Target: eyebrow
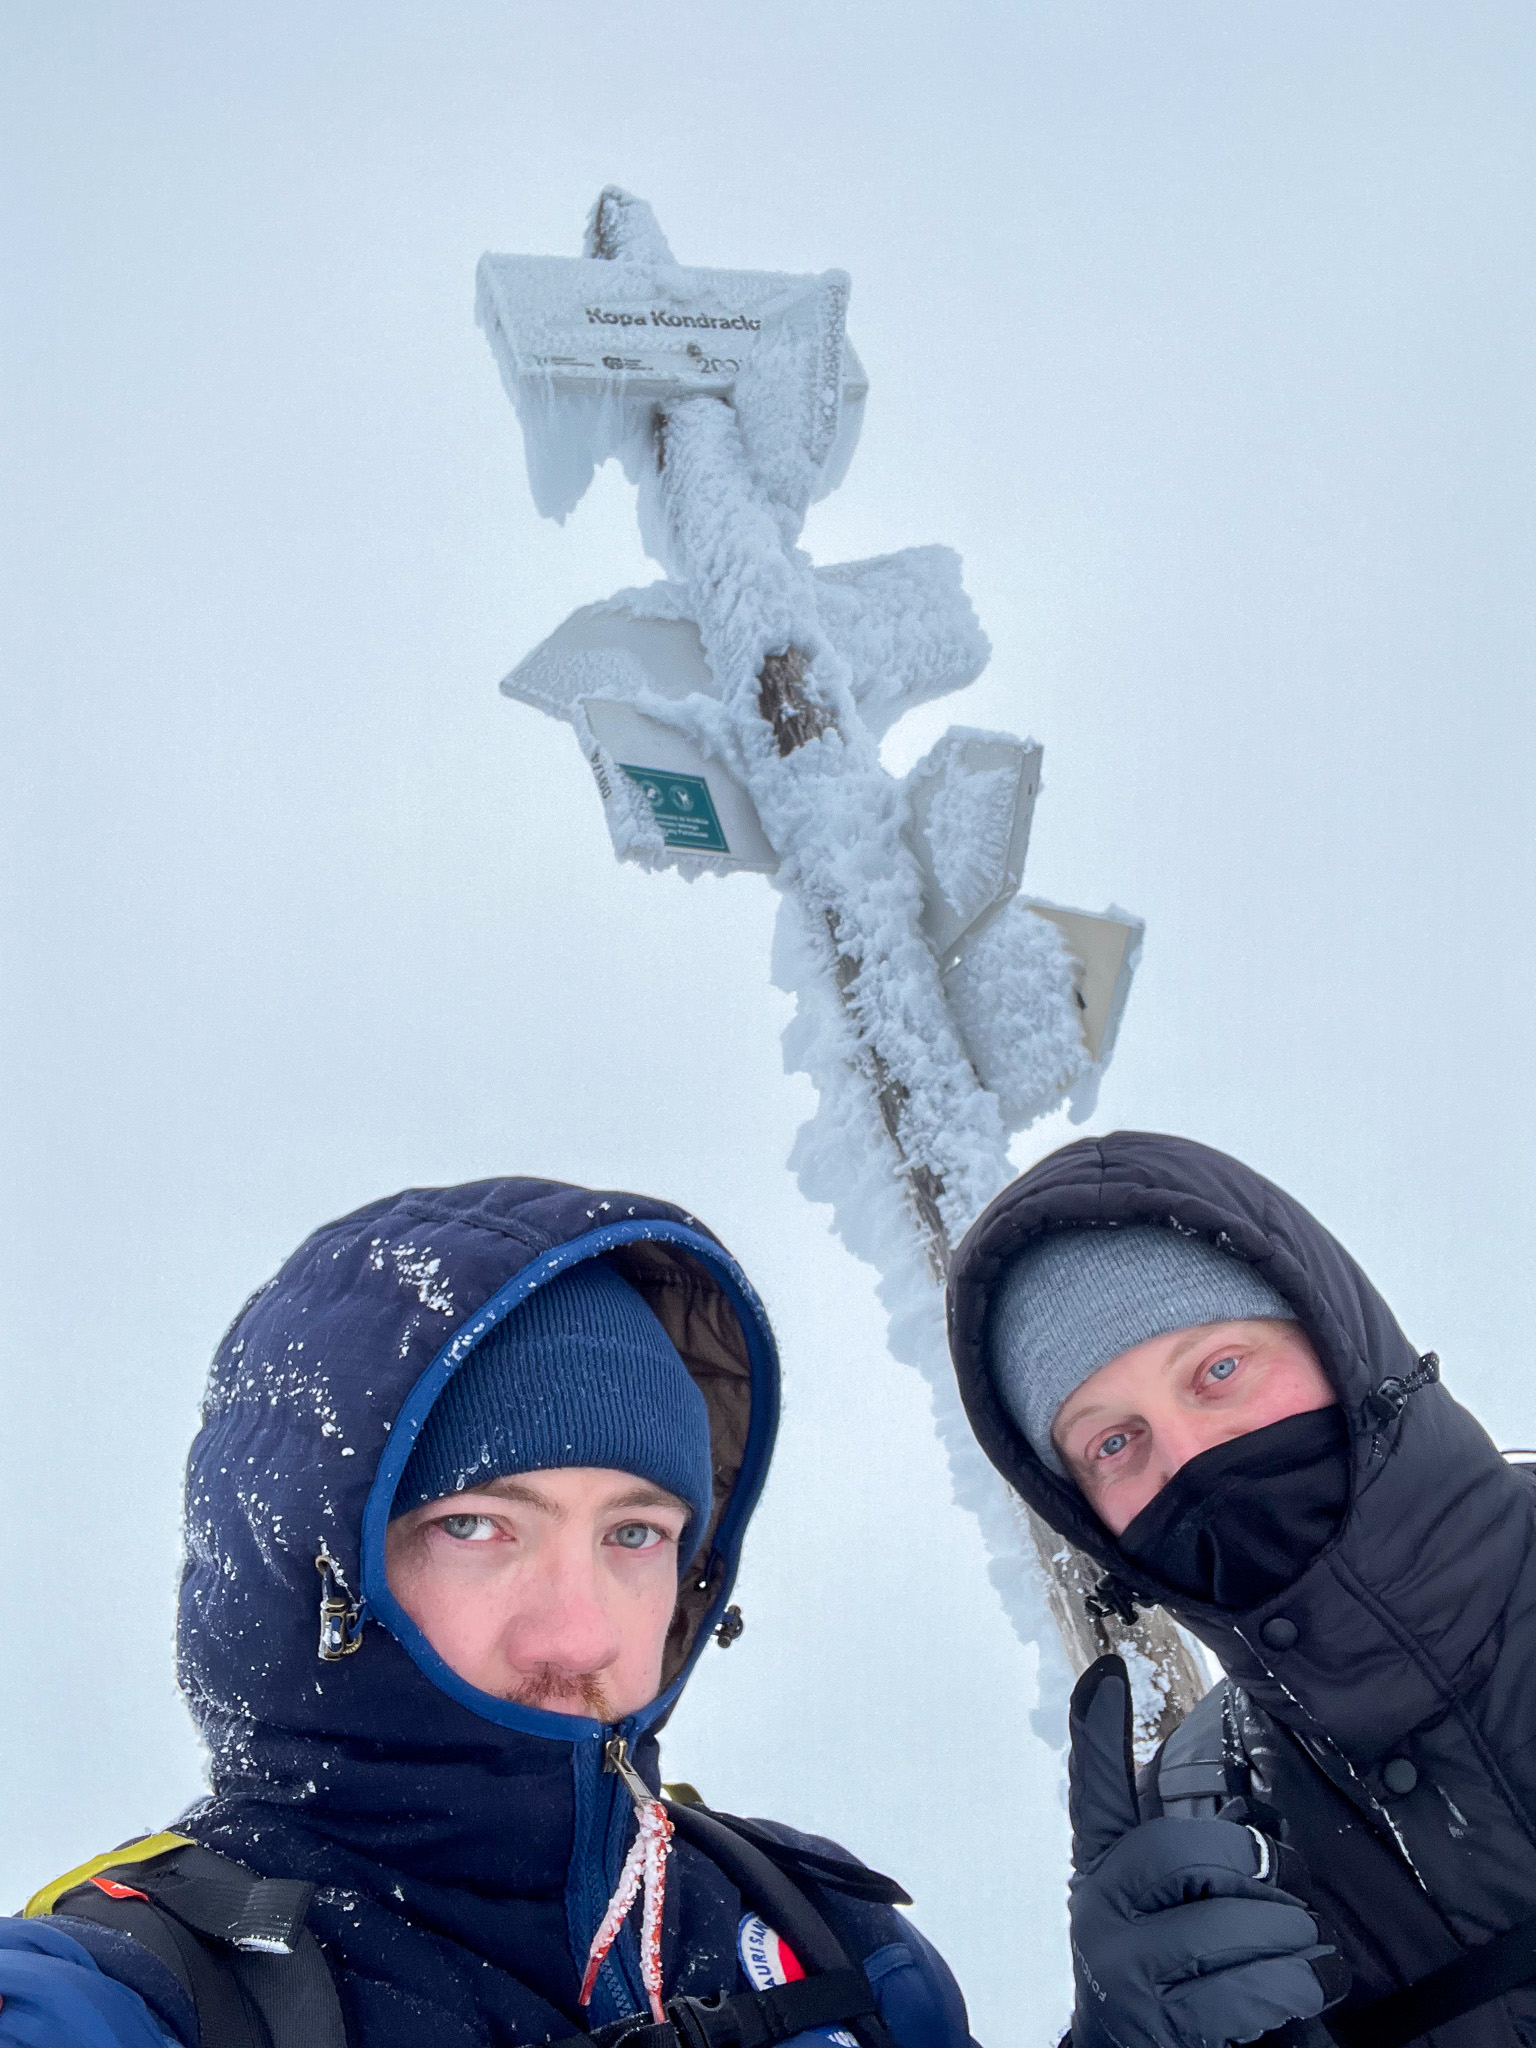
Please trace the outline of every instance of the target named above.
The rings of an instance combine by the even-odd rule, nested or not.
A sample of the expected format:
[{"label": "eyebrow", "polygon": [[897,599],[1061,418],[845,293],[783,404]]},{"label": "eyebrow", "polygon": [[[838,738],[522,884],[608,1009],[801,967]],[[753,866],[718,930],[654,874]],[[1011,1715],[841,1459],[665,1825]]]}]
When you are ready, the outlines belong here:
[{"label": "eyebrow", "polygon": [[[568,1510],[518,1476],[502,1476],[480,1485],[462,1488],[464,1496],[493,1496],[525,1505],[558,1521],[566,1519]],[[638,1482],[621,1493],[607,1499],[601,1504],[604,1512],[645,1507],[666,1507],[688,1514],[687,1504],[664,1489],[646,1482]]]},{"label": "eyebrow", "polygon": [[516,1477],[503,1475],[478,1486],[472,1485],[462,1489],[465,1494],[494,1496],[526,1505],[555,1519],[563,1519],[566,1511],[546,1495]]},{"label": "eyebrow", "polygon": [[[1245,1319],[1233,1318],[1226,1323],[1196,1326],[1189,1330],[1183,1342],[1175,1346],[1161,1367],[1166,1375],[1187,1359],[1191,1352],[1201,1349],[1212,1331],[1218,1330]],[[1059,1425],[1063,1434],[1080,1422],[1103,1412],[1115,1412],[1123,1404],[1107,1401],[1089,1403],[1064,1415]],[[1053,1440],[1057,1432],[1053,1426]]]},{"label": "eyebrow", "polygon": [[685,1514],[689,1512],[688,1505],[678,1497],[657,1486],[643,1483],[611,1501],[609,1505],[617,1508],[637,1506],[663,1506],[677,1509]]}]

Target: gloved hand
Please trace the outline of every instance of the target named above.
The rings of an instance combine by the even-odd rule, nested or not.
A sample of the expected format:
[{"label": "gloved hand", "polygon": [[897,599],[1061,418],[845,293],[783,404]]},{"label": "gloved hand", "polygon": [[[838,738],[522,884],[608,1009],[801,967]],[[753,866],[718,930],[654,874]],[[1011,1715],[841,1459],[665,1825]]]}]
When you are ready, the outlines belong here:
[{"label": "gloved hand", "polygon": [[1071,1701],[1070,1813],[1074,1841],[1070,1915],[1076,1986],[1073,2048],[1218,2048],[1252,2041],[1292,2020],[1309,2020],[1347,1993],[1349,1969],[1301,1901],[1275,1882],[1282,1852],[1269,1836],[1236,1820],[1139,1819],[1131,1741],[1131,1695],[1125,1664],[1113,1655],[1099,1660],[1079,1681]]}]

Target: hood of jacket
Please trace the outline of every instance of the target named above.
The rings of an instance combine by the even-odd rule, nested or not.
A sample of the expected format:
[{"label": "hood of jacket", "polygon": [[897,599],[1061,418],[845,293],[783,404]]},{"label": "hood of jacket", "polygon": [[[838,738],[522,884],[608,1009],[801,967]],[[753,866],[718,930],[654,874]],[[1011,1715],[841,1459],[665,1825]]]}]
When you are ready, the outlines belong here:
[{"label": "hood of jacket", "polygon": [[[948,1297],[950,1341],[959,1387],[973,1429],[995,1467],[1047,1522],[1150,1602],[1165,1605],[1215,1652],[1227,1672],[1273,1717],[1293,1731],[1341,1784],[1406,1842],[1421,1825],[1455,1840],[1464,1866],[1476,1840],[1502,1842],[1508,1882],[1536,1896],[1536,1776],[1531,1712],[1536,1706],[1536,1523],[1530,1482],[1507,1465],[1479,1423],[1427,1371],[1382,1298],[1344,1248],[1297,1202],[1241,1163],[1189,1140],[1123,1131],[1070,1145],[1047,1158],[999,1195],[969,1231],[957,1254]],[[1122,1552],[1074,1486],[1044,1467],[1004,1409],[990,1372],[987,1338],[992,1295],[1005,1268],[1030,1241],[1052,1229],[1153,1225],[1194,1235],[1249,1264],[1293,1306],[1337,1394],[1348,1432],[1349,1502],[1337,1531],[1286,1586],[1245,1612],[1216,1607],[1163,1585]],[[1412,1796],[1394,1791],[1381,1772],[1393,1758],[1412,1762],[1421,1782]]]},{"label": "hood of jacket", "polygon": [[[632,1805],[618,1778],[601,1767],[607,1739],[623,1733],[647,1781],[658,1783],[656,1735],[729,1601],[744,1532],[766,1476],[778,1418],[778,1363],[768,1319],[745,1277],[718,1241],[687,1212],[644,1197],[529,1179],[500,1179],[454,1188],[406,1190],[318,1229],[247,1303],[218,1349],[188,1470],[178,1649],[181,1686],[210,1753],[212,1796],[185,1819],[187,1832],[269,1874],[312,1879],[320,1889],[310,1920],[339,1968],[360,2036],[414,2037],[406,2009],[419,2004],[424,2039],[511,2039],[573,2031],[579,1970],[633,1834]],[[715,1510],[702,1547],[684,1575],[659,1698],[616,1727],[497,1699],[455,1676],[388,1592],[383,1545],[394,1491],[431,1404],[477,1343],[560,1270],[602,1257],[639,1290],[671,1336],[710,1407]],[[644,2007],[635,1934],[627,1926],[602,1970],[587,2020],[596,2024]],[[355,1609],[350,1653],[331,1661],[318,1655],[323,1577],[316,1564],[329,1558]],[[677,1886],[668,1896],[666,1931],[692,1955],[702,1944]],[[387,2019],[367,2014],[388,1993]]]}]

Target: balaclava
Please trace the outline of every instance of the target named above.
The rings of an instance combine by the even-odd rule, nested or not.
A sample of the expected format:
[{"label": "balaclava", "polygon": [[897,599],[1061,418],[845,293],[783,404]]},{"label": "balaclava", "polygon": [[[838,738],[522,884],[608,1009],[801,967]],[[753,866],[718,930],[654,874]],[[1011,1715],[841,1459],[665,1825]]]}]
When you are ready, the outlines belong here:
[{"label": "balaclava", "polygon": [[692,1560],[708,1528],[713,1494],[708,1414],[705,1399],[658,1319],[634,1289],[601,1260],[586,1260],[537,1289],[474,1349],[431,1408],[394,1496],[391,1517],[492,1479],[540,1470],[589,1467],[622,1471],[653,1482],[688,1504],[691,1514],[678,1548],[680,1569]]}]

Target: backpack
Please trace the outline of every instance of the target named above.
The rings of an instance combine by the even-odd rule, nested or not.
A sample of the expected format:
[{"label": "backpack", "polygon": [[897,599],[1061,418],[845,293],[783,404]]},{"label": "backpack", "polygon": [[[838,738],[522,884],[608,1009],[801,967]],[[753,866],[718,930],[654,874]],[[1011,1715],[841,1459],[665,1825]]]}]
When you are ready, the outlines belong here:
[{"label": "backpack", "polygon": [[[315,1886],[301,1880],[265,1878],[175,1832],[162,1832],[106,1852],[44,1887],[24,1907],[24,1918],[63,1913],[131,1935],[160,1961],[187,1992],[197,2012],[200,2048],[350,2048],[334,1979],[318,1942],[304,1924]],[[714,1813],[700,1803],[665,1802],[677,1833],[708,1857],[791,1947],[807,1973],[802,1979],[763,1990],[709,1999],[681,1996],[669,2000],[665,2025],[639,2013],[555,2044],[560,2048],[738,2048],[771,2048],[805,2031],[832,2026],[848,2029],[861,2048],[893,2048],[867,1978],[797,1879],[880,1904],[910,1904],[899,1885],[866,1867],[781,1842],[752,1822]]]}]

